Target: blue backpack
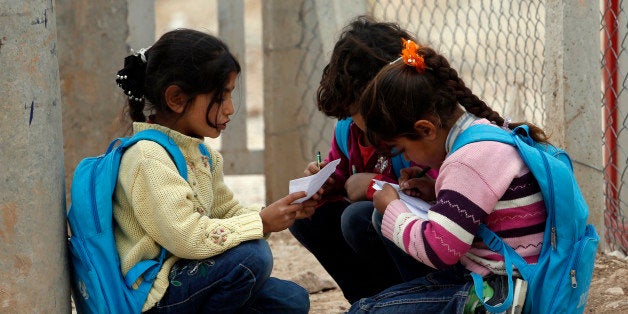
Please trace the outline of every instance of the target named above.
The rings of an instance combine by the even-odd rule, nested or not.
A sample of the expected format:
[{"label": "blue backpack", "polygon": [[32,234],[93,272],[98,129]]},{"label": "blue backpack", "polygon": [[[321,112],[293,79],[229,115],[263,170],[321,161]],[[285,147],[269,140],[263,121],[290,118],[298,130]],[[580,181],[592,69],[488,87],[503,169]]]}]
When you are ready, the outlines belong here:
[{"label": "blue backpack", "polygon": [[[187,166],[181,151],[171,138],[157,130],[151,129],[139,132],[131,137],[119,138],[111,142],[105,154],[97,157],[89,157],[82,160],[75,170],[71,188],[71,205],[66,216],[71,234],[68,244],[71,256],[71,281],[75,305],[79,313],[140,313],[152,284],[165,258],[166,250],[162,248],[158,260],[143,260],[129,270],[126,276],[122,275],[118,252],[116,247],[113,229],[113,195],[117,180],[121,157],[126,149],[142,139],[156,142],[163,146],[171,156],[181,176],[187,180]],[[202,143],[199,147],[202,153],[209,157],[207,149]],[[142,276],[141,284],[135,290],[132,285]],[[119,141],[120,145],[114,147]]]},{"label": "blue backpack", "polygon": [[[566,152],[551,145],[536,142],[530,137],[528,126],[522,125],[509,132],[491,125],[473,125],[456,137],[451,153],[468,143],[482,141],[497,141],[516,146],[521,157],[539,183],[547,211],[547,218],[542,248],[537,264],[529,264],[498,236],[482,224],[478,234],[490,249],[503,255],[508,276],[508,296],[501,305],[491,306],[483,302],[486,309],[492,312],[503,312],[512,306],[513,296],[512,264],[515,265],[528,285],[527,293],[523,309],[524,313],[583,313],[586,304],[599,238],[593,226],[587,223],[588,208],[575,179],[571,161]],[[476,293],[483,301],[482,288],[483,283],[480,275],[472,273]]]},{"label": "blue backpack", "polygon": [[[335,136],[337,144],[341,151],[345,156],[345,157],[349,158],[348,147],[348,143],[349,131],[351,123],[353,122],[351,117],[345,118],[347,119],[338,120],[335,127]],[[398,179],[400,176],[400,170],[411,166],[410,162],[405,159],[402,154],[398,154],[391,158],[392,162],[393,171]]]}]

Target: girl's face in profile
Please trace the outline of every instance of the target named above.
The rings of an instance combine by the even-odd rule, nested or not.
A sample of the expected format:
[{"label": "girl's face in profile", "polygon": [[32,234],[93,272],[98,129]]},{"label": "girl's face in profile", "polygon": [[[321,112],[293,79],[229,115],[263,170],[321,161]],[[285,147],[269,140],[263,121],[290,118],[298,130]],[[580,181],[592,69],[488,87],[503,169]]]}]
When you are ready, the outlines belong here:
[{"label": "girl's face in profile", "polygon": [[235,112],[232,97],[232,93],[235,88],[235,84],[237,76],[237,72],[232,72],[230,75],[222,97],[222,103],[218,104],[213,104],[208,113],[207,108],[214,96],[214,93],[200,94],[196,96],[190,105],[190,107],[184,114],[183,119],[187,120],[187,129],[185,134],[200,138],[205,137],[216,138],[220,136],[221,132],[225,130],[232,114]]},{"label": "girl's face in profile", "polygon": [[443,159],[439,158],[433,153],[434,149],[429,142],[424,139],[414,140],[404,137],[400,137],[388,143],[393,149],[395,151],[403,154],[404,158],[418,164],[430,166],[431,168],[438,169]]},{"label": "girl's face in profile", "polygon": [[398,152],[402,153],[405,158],[419,164],[429,166],[434,169],[439,169],[447,155],[445,147],[445,142],[449,131],[438,128],[432,123],[426,120],[419,120],[415,125],[415,131],[423,136],[419,139],[411,139],[404,136],[400,136],[387,143],[391,147]]}]

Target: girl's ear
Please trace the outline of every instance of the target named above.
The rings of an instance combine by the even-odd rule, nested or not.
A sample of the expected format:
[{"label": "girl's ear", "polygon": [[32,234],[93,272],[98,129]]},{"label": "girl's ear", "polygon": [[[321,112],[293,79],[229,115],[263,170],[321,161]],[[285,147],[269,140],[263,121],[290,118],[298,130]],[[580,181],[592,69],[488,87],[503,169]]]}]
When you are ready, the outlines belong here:
[{"label": "girl's ear", "polygon": [[188,98],[187,96],[181,89],[178,85],[171,85],[167,87],[164,93],[165,98],[167,106],[175,113],[181,113],[185,110],[185,106],[187,102]]},{"label": "girl's ear", "polygon": [[419,120],[415,122],[414,127],[415,132],[422,138],[431,140],[435,138],[436,138],[437,132],[437,128],[433,123],[428,120]]}]

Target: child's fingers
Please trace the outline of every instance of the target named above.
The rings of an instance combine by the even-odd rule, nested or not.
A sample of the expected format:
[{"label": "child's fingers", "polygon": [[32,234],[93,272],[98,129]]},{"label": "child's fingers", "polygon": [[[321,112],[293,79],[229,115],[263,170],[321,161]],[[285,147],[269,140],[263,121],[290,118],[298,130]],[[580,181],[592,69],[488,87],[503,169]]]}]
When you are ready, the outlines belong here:
[{"label": "child's fingers", "polygon": [[315,174],[320,170],[318,167],[316,162],[310,162],[305,170],[304,169],[304,174],[307,176]]},{"label": "child's fingers", "polygon": [[298,191],[300,192],[296,192],[289,194],[280,200],[282,201],[286,204],[291,204],[295,201],[303,197],[307,196],[306,192],[304,191]]},{"label": "child's fingers", "polygon": [[394,188],[389,184],[385,184],[380,192],[381,192],[382,195],[389,199],[395,198],[399,198],[399,196],[395,188]]},{"label": "child's fingers", "polygon": [[412,177],[413,171],[412,167],[408,167],[410,168],[404,168],[400,170],[400,175],[398,179],[399,182],[405,181]]}]

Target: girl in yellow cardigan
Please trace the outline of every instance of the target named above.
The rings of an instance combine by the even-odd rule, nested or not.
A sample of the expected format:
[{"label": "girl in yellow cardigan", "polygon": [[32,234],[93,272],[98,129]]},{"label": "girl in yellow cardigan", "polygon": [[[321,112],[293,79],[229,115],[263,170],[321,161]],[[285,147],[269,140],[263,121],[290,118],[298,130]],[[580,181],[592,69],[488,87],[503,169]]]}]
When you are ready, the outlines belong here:
[{"label": "girl in yellow cardigan", "polygon": [[[241,67],[225,44],[214,36],[188,29],[178,29],[165,34],[151,47],[125,58],[124,68],[118,72],[117,82],[128,97],[129,112],[135,133],[147,129],[157,129],[167,134],[178,145],[187,162],[188,180],[180,176],[174,163],[164,148],[152,141],[141,141],[126,150],[122,158],[114,198],[115,236],[123,274],[139,261],[156,258],[163,246],[168,253],[145,302],[143,311],[159,313],[202,313],[265,312],[308,313],[309,297],[305,289],[292,282],[270,277],[273,259],[264,235],[289,228],[297,218],[308,216],[314,211],[315,199],[292,205],[295,200],[305,196],[305,192],[292,193],[266,207],[240,205],[223,181],[223,158],[217,150],[202,145],[204,137],[216,138],[225,130],[235,109],[231,96]],[[207,147],[204,155],[199,147]]]}]

